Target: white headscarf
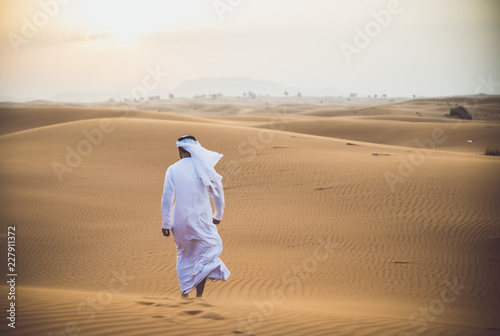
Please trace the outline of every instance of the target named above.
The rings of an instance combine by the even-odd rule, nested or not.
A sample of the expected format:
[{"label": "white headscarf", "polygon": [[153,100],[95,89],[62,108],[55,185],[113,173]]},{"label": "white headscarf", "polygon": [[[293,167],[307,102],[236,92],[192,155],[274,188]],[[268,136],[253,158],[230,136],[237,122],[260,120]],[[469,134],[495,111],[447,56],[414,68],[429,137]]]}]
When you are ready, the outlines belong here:
[{"label": "white headscarf", "polygon": [[176,142],[177,147],[181,147],[190,153],[197,173],[204,185],[211,187],[215,195],[219,197],[219,195],[213,183],[222,180],[222,176],[215,171],[214,167],[223,156],[223,154],[208,150],[201,146],[199,142],[189,138],[186,138]]}]

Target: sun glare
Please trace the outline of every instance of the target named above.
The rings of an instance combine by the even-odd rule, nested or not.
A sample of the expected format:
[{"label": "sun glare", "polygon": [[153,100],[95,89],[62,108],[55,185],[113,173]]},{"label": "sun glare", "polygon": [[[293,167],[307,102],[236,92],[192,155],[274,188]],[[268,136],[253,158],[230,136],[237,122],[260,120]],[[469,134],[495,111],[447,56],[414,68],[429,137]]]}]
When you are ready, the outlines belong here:
[{"label": "sun glare", "polygon": [[73,5],[66,10],[64,18],[66,22],[60,28],[69,27],[98,34],[107,34],[113,36],[107,40],[111,43],[130,44],[135,43],[138,37],[161,31],[198,27],[208,20],[215,18],[215,13],[210,12],[206,13],[199,10],[200,4],[199,0],[194,0],[190,2],[177,2],[153,0],[141,1],[125,1],[111,0],[103,1],[87,0],[72,3]]}]

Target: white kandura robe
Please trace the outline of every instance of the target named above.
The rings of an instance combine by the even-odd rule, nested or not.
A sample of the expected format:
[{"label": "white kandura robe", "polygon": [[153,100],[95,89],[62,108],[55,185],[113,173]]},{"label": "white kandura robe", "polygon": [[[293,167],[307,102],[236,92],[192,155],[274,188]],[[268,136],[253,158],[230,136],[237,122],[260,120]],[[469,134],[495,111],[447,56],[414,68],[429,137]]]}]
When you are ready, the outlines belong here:
[{"label": "white kandura robe", "polygon": [[191,157],[187,157],[180,160],[168,168],[166,174],[162,199],[162,228],[171,230],[177,249],[177,272],[182,294],[190,293],[206,276],[213,281],[221,280],[225,281],[231,273],[219,257],[223,250],[222,241],[218,233],[217,227],[212,221],[212,210],[210,200],[211,195],[215,208],[214,218],[221,221],[224,208],[224,193],[221,181],[214,183],[220,197],[217,197],[211,189],[203,184],[197,173]]}]

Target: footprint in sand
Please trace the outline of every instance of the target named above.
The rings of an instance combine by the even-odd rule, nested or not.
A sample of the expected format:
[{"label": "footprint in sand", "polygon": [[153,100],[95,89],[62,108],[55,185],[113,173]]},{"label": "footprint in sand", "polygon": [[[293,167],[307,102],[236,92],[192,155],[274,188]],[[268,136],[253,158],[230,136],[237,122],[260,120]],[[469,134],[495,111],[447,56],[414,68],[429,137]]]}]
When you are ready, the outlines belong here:
[{"label": "footprint in sand", "polygon": [[153,302],[139,301],[135,303],[137,303],[143,305],[152,305],[155,303]]},{"label": "footprint in sand", "polygon": [[200,317],[204,318],[216,320],[223,320],[226,318],[218,314],[214,313],[208,313],[203,315]]},{"label": "footprint in sand", "polygon": [[154,307],[163,307],[174,308],[179,307],[179,305],[171,304],[166,304],[158,303],[154,305],[156,306]]},{"label": "footprint in sand", "polygon": [[192,315],[197,315],[203,312],[202,310],[194,310],[190,311],[186,311],[182,312],[185,314]]},{"label": "footprint in sand", "polygon": [[213,307],[213,305],[203,302],[198,302],[197,305],[204,307]]},{"label": "footprint in sand", "polygon": [[195,301],[193,300],[183,300],[185,301],[181,301],[180,304],[186,305],[189,304],[191,304]]}]

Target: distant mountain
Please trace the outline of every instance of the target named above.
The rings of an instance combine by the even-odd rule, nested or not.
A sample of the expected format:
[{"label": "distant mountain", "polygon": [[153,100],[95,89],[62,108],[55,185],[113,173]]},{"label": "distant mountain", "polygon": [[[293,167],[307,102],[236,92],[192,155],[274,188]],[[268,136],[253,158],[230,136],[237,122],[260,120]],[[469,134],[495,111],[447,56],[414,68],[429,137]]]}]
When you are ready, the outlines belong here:
[{"label": "distant mountain", "polygon": [[268,95],[277,97],[281,97],[285,96],[284,91],[288,92],[290,96],[296,96],[299,91],[303,96],[310,95],[314,96],[329,95],[338,95],[339,93],[334,90],[329,89],[319,90],[310,90],[286,86],[267,80],[259,80],[248,78],[203,78],[196,80],[189,80],[182,83],[175,89],[169,91],[178,97],[192,97],[196,95],[211,94],[215,94],[220,93],[226,96],[242,96],[250,91],[258,95]]},{"label": "distant mountain", "polygon": [[259,95],[264,95],[268,94],[274,96],[283,96],[287,88],[279,84],[270,81],[262,80],[255,80],[247,78],[203,78],[196,80],[189,80],[182,83],[175,89],[171,92],[176,96],[189,97],[196,95],[219,93],[228,96],[242,96],[244,92],[248,92],[251,91]]},{"label": "distant mountain", "polygon": [[19,103],[28,101],[33,100],[35,99],[31,97],[29,98],[19,98],[10,96],[6,96],[0,95],[0,102],[12,102]]},{"label": "distant mountain", "polygon": [[116,93],[98,92],[67,92],[63,93],[49,97],[46,100],[57,102],[67,102],[82,103],[101,102],[108,101],[109,99],[113,99],[117,100],[120,99],[120,94]]},{"label": "distant mountain", "polygon": [[[267,95],[275,97],[285,97],[285,91],[290,96],[296,96],[300,92],[302,96],[336,96],[348,94],[330,88],[320,89],[311,89],[287,86],[268,80],[260,80],[248,78],[200,78],[202,79],[183,81],[177,88],[169,90],[158,88],[153,91],[147,93],[151,96],[159,96],[166,100],[171,92],[176,97],[191,98],[196,95],[222,94],[225,96],[242,96],[250,91],[258,95]],[[6,96],[0,96],[0,102],[28,102],[37,99],[41,99],[54,102],[75,103],[86,103],[105,102],[111,99],[121,101],[123,97],[131,96],[130,92],[119,93],[115,92],[106,92],[96,91],[94,92],[66,92],[48,97],[28,98],[18,98]]]}]

